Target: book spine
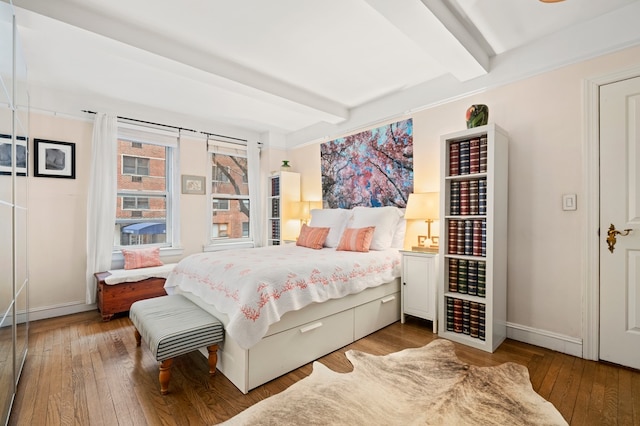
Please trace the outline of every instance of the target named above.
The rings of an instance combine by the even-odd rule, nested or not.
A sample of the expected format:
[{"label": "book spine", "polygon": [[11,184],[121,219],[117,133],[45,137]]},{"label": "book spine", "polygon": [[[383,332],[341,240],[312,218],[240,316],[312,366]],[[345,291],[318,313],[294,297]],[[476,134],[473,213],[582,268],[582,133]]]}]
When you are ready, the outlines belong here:
[{"label": "book spine", "polygon": [[480,145],[479,168],[479,172],[482,173],[486,173],[487,171],[487,160],[488,156],[487,149],[487,138],[488,137],[484,136],[480,138]]},{"label": "book spine", "polygon": [[458,259],[451,258],[449,261],[449,292],[457,292],[458,288]]},{"label": "book spine", "polygon": [[449,254],[457,254],[457,250],[458,228],[458,220],[449,220],[448,222],[449,230],[448,241],[449,247],[449,251],[448,249]]},{"label": "book spine", "polygon": [[465,175],[469,174],[470,170],[470,143],[467,139],[467,141],[461,141],[459,151],[459,169],[460,175]]},{"label": "book spine", "polygon": [[460,164],[460,159],[459,152],[460,146],[459,142],[452,142],[449,147],[449,176],[456,176],[460,174],[459,166]]},{"label": "book spine", "polygon": [[468,260],[459,259],[458,264],[458,293],[467,294],[468,290]]},{"label": "book spine", "polygon": [[479,305],[479,339],[484,341],[485,339],[485,321],[486,305],[481,303]]},{"label": "book spine", "polygon": [[477,295],[478,280],[477,276],[478,272],[478,261],[468,260],[467,280],[468,294],[471,295]]},{"label": "book spine", "polygon": [[470,302],[470,336],[475,338],[479,338],[479,302]]},{"label": "book spine", "polygon": [[460,181],[460,215],[469,215],[469,181]]},{"label": "book spine", "polygon": [[478,203],[479,207],[478,210],[478,214],[483,215],[487,214],[487,183],[486,179],[480,179],[478,182]]},{"label": "book spine", "polygon": [[487,225],[485,220],[482,220],[482,229],[481,236],[482,252],[482,256],[486,258],[486,235],[487,231],[486,227]]},{"label": "book spine", "polygon": [[473,255],[473,220],[464,220],[464,255],[469,255],[469,256]]},{"label": "book spine", "polygon": [[473,221],[473,256],[482,256],[482,220],[477,219]]},{"label": "book spine", "polygon": [[463,319],[463,304],[461,299],[457,299],[453,298],[453,312],[454,328],[454,332],[458,333],[462,333],[463,323],[462,325]]},{"label": "book spine", "polygon": [[470,163],[469,172],[472,174],[479,173],[480,169],[480,139],[473,139],[469,141]]},{"label": "book spine", "polygon": [[280,190],[279,177],[276,177],[272,178],[272,195],[275,196],[279,196],[280,194]]},{"label": "book spine", "polygon": [[486,263],[483,261],[479,261],[477,267],[477,295],[480,297],[486,297]]},{"label": "book spine", "polygon": [[469,335],[470,333],[470,301],[464,300],[463,303],[463,328],[462,332],[465,334]]},{"label": "book spine", "polygon": [[451,183],[450,190],[451,194],[450,199],[450,215],[460,215],[460,181],[452,181]]},{"label": "book spine", "polygon": [[464,220],[458,220],[457,223],[457,254],[462,255],[464,255],[464,242],[465,244],[464,237]]},{"label": "book spine", "polygon": [[447,307],[446,312],[446,330],[449,331],[454,331],[454,299],[449,297],[446,297],[446,303]]},{"label": "book spine", "polygon": [[476,179],[469,181],[469,215],[479,215],[479,181]]}]

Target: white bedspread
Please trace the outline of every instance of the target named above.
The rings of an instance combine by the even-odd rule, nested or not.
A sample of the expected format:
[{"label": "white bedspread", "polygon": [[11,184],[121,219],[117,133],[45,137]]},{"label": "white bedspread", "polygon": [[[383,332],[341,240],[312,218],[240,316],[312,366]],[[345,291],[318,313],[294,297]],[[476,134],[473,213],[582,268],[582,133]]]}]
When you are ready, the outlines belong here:
[{"label": "white bedspread", "polygon": [[192,255],[179,262],[167,279],[165,288],[170,295],[177,286],[181,291],[191,293],[212,305],[220,312],[227,314],[230,319],[225,330],[242,348],[247,349],[257,343],[266,333],[270,325],[278,321],[286,312],[300,309],[314,302],[322,302],[352,294],[391,281],[400,275],[400,255],[397,249],[364,253],[340,251],[328,247],[319,251],[291,245],[212,252]]}]

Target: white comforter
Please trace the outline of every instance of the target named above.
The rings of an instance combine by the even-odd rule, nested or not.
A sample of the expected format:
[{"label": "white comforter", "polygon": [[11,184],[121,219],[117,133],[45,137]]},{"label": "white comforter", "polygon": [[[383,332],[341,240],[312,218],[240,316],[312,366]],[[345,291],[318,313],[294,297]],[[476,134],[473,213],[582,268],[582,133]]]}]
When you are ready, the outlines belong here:
[{"label": "white comforter", "polygon": [[213,252],[192,255],[180,261],[167,279],[165,287],[170,295],[176,286],[183,292],[189,292],[215,307],[218,311],[228,315],[227,333],[243,348],[247,349],[257,343],[266,333],[270,325],[278,321],[286,312],[300,309],[314,302],[322,302],[355,293],[391,281],[400,275],[400,255],[397,249],[363,253],[340,251],[330,248],[315,250],[291,245]]}]

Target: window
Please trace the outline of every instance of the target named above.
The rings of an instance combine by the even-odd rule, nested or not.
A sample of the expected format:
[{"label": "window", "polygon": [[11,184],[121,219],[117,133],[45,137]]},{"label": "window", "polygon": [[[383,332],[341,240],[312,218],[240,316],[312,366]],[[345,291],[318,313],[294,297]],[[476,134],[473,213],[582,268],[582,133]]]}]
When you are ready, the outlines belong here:
[{"label": "window", "polygon": [[177,234],[173,221],[175,216],[172,190],[176,166],[174,162],[177,157],[174,152],[177,148],[177,134],[168,137],[166,132],[155,132],[125,124],[123,128],[119,128],[118,152],[117,206],[115,224],[114,251],[124,246],[149,245],[158,245],[162,247],[173,246],[173,239]]},{"label": "window", "polygon": [[214,141],[209,141],[209,148],[212,174],[211,179],[211,204],[212,208],[211,225],[211,233],[212,243],[243,241],[248,241],[251,237],[249,224],[250,212],[247,157],[246,145],[242,144]]}]

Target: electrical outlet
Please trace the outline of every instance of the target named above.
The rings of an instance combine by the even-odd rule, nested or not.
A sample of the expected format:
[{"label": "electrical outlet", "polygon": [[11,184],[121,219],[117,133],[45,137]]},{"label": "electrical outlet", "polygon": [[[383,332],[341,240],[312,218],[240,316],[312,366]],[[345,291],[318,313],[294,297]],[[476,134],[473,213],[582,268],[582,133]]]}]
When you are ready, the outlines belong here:
[{"label": "electrical outlet", "polygon": [[562,207],[564,211],[573,211],[577,210],[577,195],[575,194],[564,194],[562,197]]}]

